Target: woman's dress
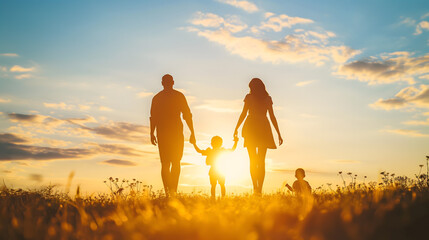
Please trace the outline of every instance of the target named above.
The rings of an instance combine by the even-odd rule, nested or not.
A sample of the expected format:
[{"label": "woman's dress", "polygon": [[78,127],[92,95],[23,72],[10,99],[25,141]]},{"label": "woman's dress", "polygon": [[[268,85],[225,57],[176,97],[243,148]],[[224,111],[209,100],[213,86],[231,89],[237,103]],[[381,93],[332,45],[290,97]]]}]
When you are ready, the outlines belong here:
[{"label": "woman's dress", "polygon": [[263,147],[271,149],[276,149],[276,148],[270,123],[267,117],[267,113],[269,108],[273,104],[272,100],[270,96],[260,97],[250,94],[245,97],[244,101],[248,106],[248,115],[244,123],[242,131],[242,135],[244,139],[244,147]]}]

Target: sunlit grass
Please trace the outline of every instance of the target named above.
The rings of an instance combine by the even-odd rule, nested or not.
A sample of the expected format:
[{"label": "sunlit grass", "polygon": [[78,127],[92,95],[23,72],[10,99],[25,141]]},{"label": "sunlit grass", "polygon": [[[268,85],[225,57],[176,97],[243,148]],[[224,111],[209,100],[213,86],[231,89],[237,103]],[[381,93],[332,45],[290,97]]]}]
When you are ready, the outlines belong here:
[{"label": "sunlit grass", "polygon": [[352,182],[336,189],[317,189],[311,199],[302,199],[282,190],[277,193],[256,197],[249,195],[230,195],[223,199],[212,201],[207,195],[195,194],[180,194],[175,198],[167,198],[160,192],[153,192],[151,188],[134,179],[129,181],[111,178],[105,182],[110,189],[112,194],[81,196],[78,189],[74,197],[65,193],[57,192],[54,187],[48,187],[38,190],[19,190],[3,188],[0,193],[0,233],[3,239],[415,239],[419,236],[424,236],[429,219],[429,193],[425,175],[412,179],[404,177],[397,177],[384,173],[382,183],[360,183]]}]

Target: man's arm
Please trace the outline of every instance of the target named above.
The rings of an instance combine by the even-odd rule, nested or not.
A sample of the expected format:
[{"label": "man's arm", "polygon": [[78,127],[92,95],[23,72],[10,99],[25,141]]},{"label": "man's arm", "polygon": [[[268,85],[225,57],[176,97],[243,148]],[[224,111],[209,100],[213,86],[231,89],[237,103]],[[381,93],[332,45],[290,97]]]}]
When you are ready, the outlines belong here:
[{"label": "man's arm", "polygon": [[192,116],[190,109],[186,100],[185,96],[183,94],[183,106],[182,110],[183,118],[185,121],[191,133],[190,138],[189,140],[192,144],[196,142],[194,131]]},{"label": "man's arm", "polygon": [[154,134],[157,125],[156,112],[156,107],[154,107],[154,101],[152,98],[152,101],[150,113],[151,113],[150,120],[150,133],[151,143],[156,146],[157,144],[157,140]]}]

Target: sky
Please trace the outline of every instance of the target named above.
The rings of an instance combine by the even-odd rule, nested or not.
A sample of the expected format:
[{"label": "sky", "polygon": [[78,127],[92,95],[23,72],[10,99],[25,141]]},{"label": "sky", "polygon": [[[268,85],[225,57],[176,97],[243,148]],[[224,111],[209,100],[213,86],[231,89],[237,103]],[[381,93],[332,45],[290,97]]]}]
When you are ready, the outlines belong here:
[{"label": "sky", "polygon": [[[102,181],[110,177],[138,179],[157,190],[162,188],[158,150],[149,141],[149,113],[152,96],[162,90],[161,78],[166,72],[174,76],[176,89],[184,93],[192,111],[198,145],[202,148],[209,147],[211,137],[217,135],[224,139],[224,147],[232,146],[233,133],[251,78],[258,77],[263,80],[274,103],[274,110],[285,143],[277,149],[268,151],[266,160],[267,170],[264,192],[281,191],[284,184],[294,182],[294,170],[300,166],[306,170],[308,180],[313,187],[342,184],[340,170],[348,182],[352,179],[345,173],[352,172],[358,182],[379,181],[379,173],[383,171],[412,177],[420,171],[419,165],[426,163],[429,145],[429,3],[425,1],[354,1],[228,0],[146,1],[8,1],[0,0],[0,179],[9,187],[33,188],[53,184],[64,187],[70,173],[74,173],[73,186],[79,185],[87,193],[109,191]],[[178,191],[209,193],[208,169],[204,159],[186,142]],[[241,137],[237,149],[229,158],[230,167],[226,182],[228,193],[251,192],[248,157]],[[190,136],[186,129],[185,138]]]}]

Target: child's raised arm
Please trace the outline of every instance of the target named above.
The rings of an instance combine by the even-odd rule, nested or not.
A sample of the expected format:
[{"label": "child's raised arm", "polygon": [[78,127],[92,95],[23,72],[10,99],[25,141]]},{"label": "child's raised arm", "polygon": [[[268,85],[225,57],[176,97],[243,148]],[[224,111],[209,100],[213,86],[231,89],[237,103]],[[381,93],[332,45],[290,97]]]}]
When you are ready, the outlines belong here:
[{"label": "child's raised arm", "polygon": [[196,142],[193,143],[194,148],[198,153],[202,154],[202,150],[197,146]]}]

